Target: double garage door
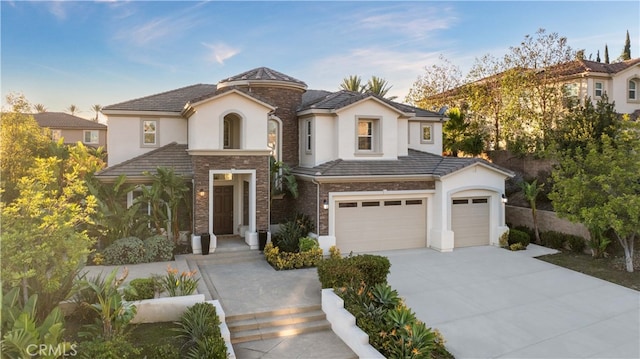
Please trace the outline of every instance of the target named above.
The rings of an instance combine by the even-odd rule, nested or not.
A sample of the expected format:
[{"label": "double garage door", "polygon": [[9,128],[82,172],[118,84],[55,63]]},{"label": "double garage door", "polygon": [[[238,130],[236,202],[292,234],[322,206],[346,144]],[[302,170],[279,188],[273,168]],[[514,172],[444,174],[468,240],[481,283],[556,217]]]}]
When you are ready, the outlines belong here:
[{"label": "double garage door", "polygon": [[490,229],[489,202],[488,198],[453,198],[451,208],[451,227],[454,234],[454,247],[463,247],[483,245],[489,245],[490,241]]},{"label": "double garage door", "polygon": [[426,246],[426,212],[427,198],[406,199],[345,200],[336,202],[335,225],[336,244],[342,253],[389,250],[396,249],[418,248]]}]

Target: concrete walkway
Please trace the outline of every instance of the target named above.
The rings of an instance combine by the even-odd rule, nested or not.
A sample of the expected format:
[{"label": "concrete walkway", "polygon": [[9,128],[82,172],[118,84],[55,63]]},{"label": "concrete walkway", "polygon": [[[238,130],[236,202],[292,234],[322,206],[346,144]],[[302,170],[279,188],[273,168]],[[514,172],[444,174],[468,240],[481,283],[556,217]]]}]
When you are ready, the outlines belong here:
[{"label": "concrete walkway", "polygon": [[532,258],[553,250],[531,244],[526,251],[512,252],[491,246],[461,248],[449,253],[441,253],[428,249],[393,251],[375,253],[389,257],[392,264],[389,283],[425,323],[440,330],[447,341],[447,348],[457,358],[640,358],[640,293],[633,290]]}]

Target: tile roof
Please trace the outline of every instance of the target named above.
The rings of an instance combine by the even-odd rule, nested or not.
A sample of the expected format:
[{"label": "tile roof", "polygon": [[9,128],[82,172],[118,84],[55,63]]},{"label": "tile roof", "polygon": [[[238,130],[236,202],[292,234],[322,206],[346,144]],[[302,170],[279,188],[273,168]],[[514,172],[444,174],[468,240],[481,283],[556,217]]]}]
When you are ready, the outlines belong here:
[{"label": "tile roof", "polygon": [[85,119],[65,113],[59,112],[44,112],[42,113],[37,113],[32,115],[39,125],[41,127],[60,129],[91,129],[106,130],[107,126],[103,124]]},{"label": "tile roof", "polygon": [[324,91],[324,95],[318,91],[313,98],[309,99],[305,102],[303,97],[303,102],[299,109],[299,111],[318,109],[336,110],[370,97],[375,98],[400,111],[407,113],[414,113],[419,117],[442,117],[440,114],[404,104],[398,103],[372,93],[362,93],[344,90],[332,93]]},{"label": "tile roof", "polygon": [[100,179],[104,179],[118,176],[123,174],[129,177],[141,177],[145,171],[154,172],[157,167],[164,167],[173,168],[176,174],[190,179],[193,175],[192,162],[190,156],[187,152],[187,144],[179,144],[173,142],[171,143],[146,153],[105,169],[97,173],[96,177]]},{"label": "tile roof", "polygon": [[197,84],[165,92],[131,100],[116,104],[107,106],[102,109],[107,111],[112,110],[145,111],[172,112],[181,112],[184,108],[185,104],[191,100],[214,94],[217,88],[216,85],[206,84]]},{"label": "tile roof", "polygon": [[320,177],[345,176],[352,176],[356,177],[365,176],[389,176],[412,175],[432,175],[436,177],[441,177],[477,163],[483,164],[510,175],[512,172],[479,158],[467,158],[445,157],[425,152],[410,149],[407,156],[400,157],[396,160],[344,160],[340,159],[328,162],[312,168],[297,167],[292,171],[296,174]]},{"label": "tile roof", "polygon": [[563,76],[567,76],[585,73],[599,73],[614,74],[624,70],[635,65],[640,64],[640,58],[639,58],[609,64],[586,60],[577,59],[569,62],[551,67],[548,71]]},{"label": "tile roof", "polygon": [[237,75],[226,78],[220,81],[219,84],[222,84],[230,82],[245,81],[274,81],[287,82],[306,87],[306,83],[290,76],[266,67],[259,67],[254,69],[247,71]]},{"label": "tile roof", "polygon": [[231,87],[226,87],[219,90],[213,93],[204,95],[190,100],[188,104],[191,104],[206,100],[206,99],[214,97],[226,92],[233,90],[239,91],[246,95],[259,101],[263,102],[277,108],[277,106],[268,99],[246,89],[246,88],[235,86],[229,86]]}]

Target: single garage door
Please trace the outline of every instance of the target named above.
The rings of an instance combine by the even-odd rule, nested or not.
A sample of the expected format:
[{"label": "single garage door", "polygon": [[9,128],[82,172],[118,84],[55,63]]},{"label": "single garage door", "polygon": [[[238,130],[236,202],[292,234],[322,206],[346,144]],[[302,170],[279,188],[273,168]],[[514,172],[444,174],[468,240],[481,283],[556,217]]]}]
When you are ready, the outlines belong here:
[{"label": "single garage door", "polygon": [[484,245],[490,245],[490,229],[489,202],[488,198],[452,198],[451,222],[452,230],[454,233],[454,247],[462,247]]},{"label": "single garage door", "polygon": [[335,223],[336,244],[342,253],[389,250],[426,247],[426,198],[418,199],[351,200],[345,201],[338,201],[336,206]]}]

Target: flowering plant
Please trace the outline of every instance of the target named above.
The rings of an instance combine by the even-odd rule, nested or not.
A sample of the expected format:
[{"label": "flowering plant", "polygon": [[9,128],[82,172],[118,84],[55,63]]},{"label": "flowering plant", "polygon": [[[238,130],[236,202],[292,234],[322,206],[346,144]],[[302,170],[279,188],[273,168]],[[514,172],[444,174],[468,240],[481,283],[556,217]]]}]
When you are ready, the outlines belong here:
[{"label": "flowering plant", "polygon": [[195,292],[199,279],[194,277],[197,271],[193,270],[188,272],[184,272],[179,273],[179,270],[168,265],[167,268],[167,273],[161,280],[162,287],[171,297],[178,296],[190,295]]}]

